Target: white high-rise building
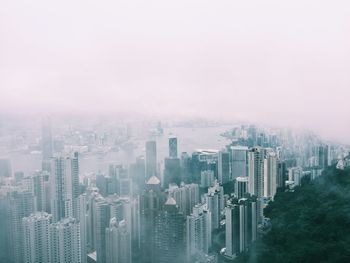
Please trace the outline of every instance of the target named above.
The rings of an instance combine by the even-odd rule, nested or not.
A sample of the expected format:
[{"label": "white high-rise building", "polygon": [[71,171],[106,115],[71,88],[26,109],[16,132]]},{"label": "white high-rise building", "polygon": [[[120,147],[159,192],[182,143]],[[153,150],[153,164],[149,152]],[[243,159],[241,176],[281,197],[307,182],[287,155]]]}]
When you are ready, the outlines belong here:
[{"label": "white high-rise building", "polygon": [[258,214],[258,222],[260,223],[263,218],[263,209],[262,204],[264,193],[264,167],[265,153],[265,149],[260,147],[253,147],[248,153],[248,173],[249,181],[248,190],[250,194],[255,196],[259,199],[257,200]]},{"label": "white high-rise building", "polygon": [[51,188],[51,212],[53,216],[53,221],[56,222],[64,218],[72,217],[77,218],[77,210],[79,191],[79,169],[78,156],[76,152],[73,157],[59,157],[52,159],[51,164],[51,174],[50,178]]},{"label": "white high-rise building", "polygon": [[39,212],[32,214],[28,217],[23,218],[22,222],[23,224],[23,228],[24,248],[23,246],[24,254],[24,263],[37,263],[50,262],[50,250],[49,227],[51,222],[52,216],[44,212]]},{"label": "white high-rise building", "polygon": [[238,177],[244,177],[248,175],[247,170],[247,155],[249,150],[248,147],[244,146],[232,146],[231,149],[231,154],[232,158],[231,163],[231,168],[232,180]]},{"label": "white high-rise building", "polygon": [[271,198],[275,196],[277,189],[277,156],[274,152],[270,151],[266,153],[266,158],[264,161],[264,197]]},{"label": "white high-rise building", "polygon": [[186,227],[186,245],[187,259],[189,263],[192,257],[199,253],[209,254],[208,253],[212,243],[211,236],[212,229],[211,226],[211,213],[206,207],[206,205],[198,204],[193,209],[193,213],[189,216],[187,216]]},{"label": "white high-rise building", "polygon": [[109,227],[106,230],[106,263],[132,263],[131,254],[131,235],[129,231],[126,223],[124,220],[119,222],[117,220],[114,216],[110,221]]},{"label": "white high-rise building", "polygon": [[81,251],[80,230],[80,226],[77,220],[72,218],[66,218],[56,223],[51,224],[49,228],[50,234],[50,263],[81,263]]},{"label": "white high-rise building", "polygon": [[214,186],[209,188],[208,187],[208,192],[205,196],[205,198],[208,210],[211,212],[212,218],[211,220],[212,224],[212,229],[214,230],[219,228],[220,221],[221,217],[221,213],[224,209],[225,205],[224,196],[224,192],[223,187],[218,184],[218,182],[215,182]]}]

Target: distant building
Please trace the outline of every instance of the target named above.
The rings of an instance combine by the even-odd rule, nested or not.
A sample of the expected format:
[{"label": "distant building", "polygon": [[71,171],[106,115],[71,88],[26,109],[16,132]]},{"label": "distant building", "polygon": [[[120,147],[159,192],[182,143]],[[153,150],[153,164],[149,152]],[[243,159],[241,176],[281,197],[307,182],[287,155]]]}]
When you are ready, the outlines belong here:
[{"label": "distant building", "polygon": [[220,183],[221,184],[225,184],[229,182],[230,178],[230,155],[228,152],[220,151],[218,157],[218,180]]},{"label": "distant building", "polygon": [[80,193],[79,188],[79,168],[78,155],[76,152],[73,157],[62,157],[52,158],[51,165],[52,169],[50,178],[51,190],[51,212],[53,216],[53,221],[55,222],[59,221],[64,218],[72,217],[77,218],[77,199]]},{"label": "distant building", "polygon": [[177,151],[178,153],[177,146],[177,138],[175,137],[170,137],[169,140],[169,157],[172,158],[177,158],[178,156]]},{"label": "distant building", "polygon": [[198,184],[181,184],[179,188],[177,185],[171,185],[168,190],[169,196],[173,197],[176,201],[176,202],[179,207],[179,211],[183,213],[186,217],[186,215],[190,215],[192,212],[193,207],[200,202],[200,199],[199,188]]},{"label": "distant building", "polygon": [[153,176],[157,176],[157,155],[156,142],[154,141],[147,141],[146,144],[145,166],[146,168],[146,180]]},{"label": "distant building", "polygon": [[231,167],[232,179],[234,179],[238,177],[243,177],[248,176],[247,168],[248,158],[247,160],[248,151],[248,147],[244,146],[234,146],[232,147],[231,148],[231,154],[232,158],[231,163]]}]

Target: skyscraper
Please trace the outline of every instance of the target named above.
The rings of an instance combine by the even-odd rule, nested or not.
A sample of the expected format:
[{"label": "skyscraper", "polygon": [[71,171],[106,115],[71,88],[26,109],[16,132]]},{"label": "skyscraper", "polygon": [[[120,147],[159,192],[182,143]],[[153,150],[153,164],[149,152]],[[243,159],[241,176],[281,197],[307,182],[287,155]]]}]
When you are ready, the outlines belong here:
[{"label": "skyscraper", "polygon": [[146,180],[147,180],[152,176],[157,176],[157,155],[156,142],[154,141],[147,141],[146,144],[146,159],[145,163],[146,169]]},{"label": "skyscraper", "polygon": [[264,165],[265,153],[265,149],[260,147],[256,147],[251,149],[248,153],[248,171],[249,181],[248,190],[250,194],[255,196],[258,198],[257,203],[258,218],[258,222],[261,222],[263,217],[262,198],[264,194]]},{"label": "skyscraper", "polygon": [[228,152],[220,151],[218,157],[218,180],[221,184],[225,184],[229,182],[230,178],[230,156]]},{"label": "skyscraper", "polygon": [[180,184],[181,180],[181,172],[180,159],[176,158],[165,158],[164,169],[163,187],[167,188],[168,187],[170,183]]},{"label": "skyscraper", "polygon": [[171,197],[169,197],[164,206],[163,210],[158,213],[155,220],[155,241],[154,239],[155,247],[155,258],[154,263],[164,263],[162,262],[174,263],[183,262],[184,260],[185,238],[184,234],[185,223],[185,219],[182,213],[180,213],[177,205],[175,200]]},{"label": "skyscraper", "polygon": [[24,245],[23,249],[24,251],[24,263],[39,263],[50,262],[50,250],[49,227],[51,222],[52,216],[45,212],[39,212],[32,214],[28,217],[23,218],[23,231]]},{"label": "skyscraper", "polygon": [[53,217],[53,221],[56,222],[63,218],[72,217],[77,218],[77,199],[79,195],[79,169],[78,156],[76,152],[73,157],[59,157],[52,159],[51,164],[52,169],[51,174],[50,180],[51,184],[51,210]]},{"label": "skyscraper", "polygon": [[178,154],[177,153],[177,138],[175,137],[170,137],[169,140],[169,157],[172,158],[177,158]]},{"label": "skyscraper", "polygon": [[53,157],[53,144],[52,137],[51,118],[49,117],[47,117],[43,119],[42,124],[42,152],[43,160],[46,161]]},{"label": "skyscraper", "polygon": [[56,223],[51,224],[49,228],[50,236],[50,259],[51,259],[50,263],[81,263],[81,253],[80,230],[80,226],[77,220],[72,218],[66,218]]},{"label": "skyscraper", "polygon": [[9,210],[10,244],[11,256],[12,262],[17,263],[23,263],[24,256],[23,249],[24,245],[23,234],[23,229],[22,218],[27,217],[36,210],[35,205],[35,199],[34,195],[30,192],[25,191],[21,192],[14,191],[8,194],[7,198]]},{"label": "skyscraper", "polygon": [[254,198],[243,198],[239,200],[231,200],[231,203],[225,208],[226,220],[226,256],[233,258],[239,254],[247,250],[251,243],[256,240],[257,234],[257,211],[256,202]]},{"label": "skyscraper", "polygon": [[48,194],[49,194],[47,190],[48,190],[47,184],[48,184],[49,173],[45,171],[38,171],[33,174],[32,179],[33,187],[33,191],[35,196],[36,202],[36,207],[37,211],[43,211],[50,212],[48,211],[48,207],[47,200],[49,199]]},{"label": "skyscraper", "polygon": [[266,152],[266,158],[264,161],[264,197],[271,198],[275,196],[277,188],[277,154],[271,151]]},{"label": "skyscraper", "polygon": [[106,230],[106,263],[132,263],[131,254],[131,240],[130,233],[128,229],[124,220],[119,222],[114,216],[110,221],[109,227]]},{"label": "skyscraper", "polygon": [[231,156],[232,154],[231,167],[232,179],[234,179],[238,177],[241,177],[248,176],[247,167],[247,163],[248,147],[242,146],[235,146],[231,147]]},{"label": "skyscraper", "polygon": [[206,205],[199,204],[194,207],[192,215],[187,216],[186,227],[186,245],[187,261],[191,263],[191,257],[199,253],[203,253],[208,254],[211,247],[212,240],[211,239],[211,234],[212,230],[211,225],[211,213],[206,207]]},{"label": "skyscraper", "polygon": [[155,263],[155,234],[156,218],[161,208],[161,206],[164,200],[161,190],[160,182],[158,178],[153,176],[147,181],[146,188],[140,197],[140,244],[141,256],[144,263]]}]

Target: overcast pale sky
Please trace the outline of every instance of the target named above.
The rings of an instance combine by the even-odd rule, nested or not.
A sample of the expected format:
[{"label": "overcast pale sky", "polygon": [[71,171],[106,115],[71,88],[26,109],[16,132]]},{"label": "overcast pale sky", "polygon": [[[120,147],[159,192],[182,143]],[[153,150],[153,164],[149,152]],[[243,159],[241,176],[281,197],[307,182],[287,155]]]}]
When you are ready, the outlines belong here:
[{"label": "overcast pale sky", "polygon": [[131,110],[151,114],[173,114],[233,118],[238,117],[281,125],[301,126],[319,131],[327,136],[350,141],[350,0],[293,0],[288,1],[274,0],[218,0],[214,1],[204,0],[64,0],[58,1],[36,0],[0,0],[0,111],[91,111],[106,112]]}]

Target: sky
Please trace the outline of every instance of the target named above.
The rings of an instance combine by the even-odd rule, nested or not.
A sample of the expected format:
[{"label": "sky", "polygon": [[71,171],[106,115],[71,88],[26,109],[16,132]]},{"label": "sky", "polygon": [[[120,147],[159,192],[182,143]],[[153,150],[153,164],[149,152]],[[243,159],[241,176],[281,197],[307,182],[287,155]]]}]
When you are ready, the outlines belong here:
[{"label": "sky", "polygon": [[224,0],[220,1],[198,0],[83,0],[58,1],[36,0],[0,0],[0,112],[81,112],[92,113],[131,112],[162,116],[174,115],[246,120],[311,129],[327,137],[350,142],[350,2],[346,0],[295,0],[291,1],[271,0]]}]

